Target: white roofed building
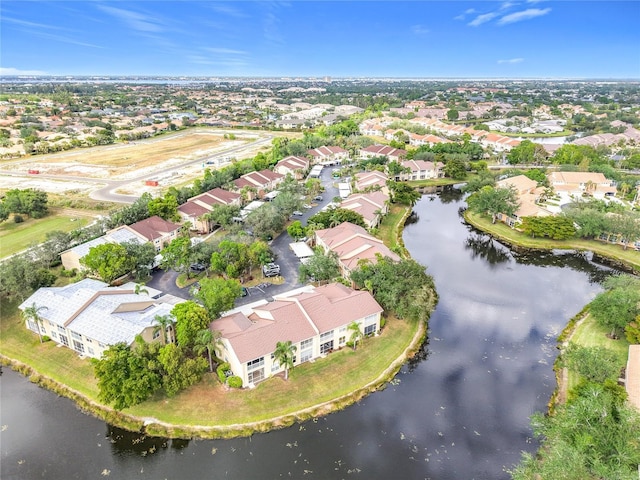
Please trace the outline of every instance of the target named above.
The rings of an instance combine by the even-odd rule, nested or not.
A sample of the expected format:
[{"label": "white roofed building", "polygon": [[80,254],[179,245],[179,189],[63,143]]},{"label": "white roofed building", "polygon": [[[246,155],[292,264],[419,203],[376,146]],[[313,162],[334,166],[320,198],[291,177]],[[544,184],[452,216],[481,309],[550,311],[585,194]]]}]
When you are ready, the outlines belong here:
[{"label": "white roofed building", "polygon": [[147,342],[156,341],[162,334],[156,331],[155,315],[169,315],[174,305],[182,300],[172,296],[162,296],[162,292],[145,286],[146,293],[135,294],[135,284],[129,283],[119,287],[109,287],[106,283],[92,279],[84,279],[79,282],[62,287],[44,287],[39,289],[20,305],[18,309],[23,310],[34,305],[38,308],[43,307],[38,313],[41,320],[39,327],[31,318],[24,321],[27,329],[49,336],[52,340],[85,356],[100,358],[105,350],[117,343],[132,344],[138,334]]}]

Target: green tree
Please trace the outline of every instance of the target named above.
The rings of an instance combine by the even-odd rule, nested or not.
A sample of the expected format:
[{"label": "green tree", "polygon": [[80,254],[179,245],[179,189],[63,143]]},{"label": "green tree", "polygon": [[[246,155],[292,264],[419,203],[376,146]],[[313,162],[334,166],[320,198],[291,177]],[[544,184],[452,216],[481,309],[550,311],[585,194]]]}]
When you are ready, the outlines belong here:
[{"label": "green tree", "polygon": [[174,396],[182,390],[196,383],[201,380],[202,376],[207,369],[207,362],[203,357],[191,358],[185,356],[184,349],[174,344],[167,344],[161,348],[158,356],[158,360],[162,369],[162,386],[169,397]]},{"label": "green tree", "polygon": [[350,338],[350,342],[351,342],[353,346],[353,350],[355,351],[357,347],[357,343],[363,339],[363,334],[360,328],[360,326],[357,322],[353,321],[348,325],[347,330],[351,332]]},{"label": "green tree", "polygon": [[455,109],[451,109],[447,111],[447,119],[450,121],[454,121],[458,119],[459,117],[459,111]]},{"label": "green tree", "polygon": [[468,198],[468,204],[471,211],[478,213],[490,215],[492,219],[492,223],[495,223],[500,213],[511,217],[518,208],[517,192],[512,188],[497,188],[485,186]]},{"label": "green tree", "polygon": [[13,189],[6,192],[4,196],[3,205],[5,210],[10,213],[25,214],[35,218],[43,218],[48,212],[48,197],[46,192],[31,188],[22,190],[18,189]]},{"label": "green tree", "polygon": [[211,279],[202,279],[200,282],[200,288],[195,297],[202,302],[211,319],[218,318],[222,312],[233,308],[236,299],[240,297],[242,292],[240,283],[236,280],[227,280],[220,278],[213,278]]},{"label": "green tree", "polygon": [[189,266],[192,253],[192,247],[190,239],[182,236],[176,238],[169,243],[160,253],[162,256],[161,267],[166,270],[173,268],[177,271],[188,271],[188,266]]},{"label": "green tree", "polygon": [[611,229],[611,233],[619,234],[625,241],[623,248],[625,251],[628,247],[629,243],[633,243],[640,238],[640,214],[629,211],[621,214],[612,215],[610,223]]},{"label": "green tree", "polygon": [[141,243],[134,240],[130,240],[121,244],[126,250],[126,254],[131,260],[138,279],[144,279],[148,277],[155,261],[156,253],[154,245],[152,243],[148,242]]},{"label": "green tree", "polygon": [[305,229],[300,221],[296,220],[290,224],[287,228],[287,232],[293,239],[297,241],[298,239],[303,238],[306,234]]},{"label": "green tree", "polygon": [[149,215],[152,216],[156,215],[166,220],[178,221],[180,217],[178,213],[178,203],[176,197],[167,192],[164,197],[154,199],[148,202],[148,207]]},{"label": "green tree", "polygon": [[175,318],[171,315],[154,315],[154,324],[157,326],[154,328],[154,332],[161,331],[162,341],[163,344],[171,343],[175,343],[175,335],[174,331],[175,327]]},{"label": "green tree", "polygon": [[247,244],[230,240],[223,240],[218,246],[217,251],[214,251],[210,260],[211,270],[216,273],[222,274],[228,278],[238,278],[243,274],[250,264],[249,252],[249,248]]},{"label": "green tree", "polygon": [[590,313],[600,325],[611,330],[610,335],[615,338],[640,313],[640,287],[637,281],[629,281],[629,284],[625,285],[626,276],[622,276],[622,280],[616,278],[608,279],[605,283],[606,290],[596,296],[590,305]]},{"label": "green tree", "polygon": [[411,186],[405,183],[388,180],[387,184],[392,195],[392,202],[412,206],[421,198],[421,194]]},{"label": "green tree", "polygon": [[41,330],[42,326],[42,320],[40,316],[40,312],[44,310],[48,310],[48,307],[43,305],[38,307],[34,301],[31,306],[25,308],[22,312],[23,318],[29,322],[31,329],[36,328],[41,344],[43,341]]},{"label": "green tree", "polygon": [[577,399],[558,407],[554,415],[534,414],[531,422],[536,436],[542,439],[543,444],[536,458],[529,453],[523,454],[523,462],[511,473],[514,480],[543,479],[589,480],[608,479],[633,479],[637,474],[637,467],[640,462],[640,414],[632,407],[624,403],[624,390],[618,385],[600,385],[588,382],[580,391]]},{"label": "green tree", "polygon": [[324,253],[321,248],[317,248],[314,253],[314,255],[305,262],[300,264],[299,269],[300,282],[304,283],[309,280],[320,282],[325,282],[340,276],[340,269],[337,254],[331,251],[326,255]]},{"label": "green tree", "polygon": [[221,344],[221,336],[220,332],[208,329],[204,329],[199,331],[196,337],[196,342],[194,348],[194,352],[199,355],[207,351],[210,372],[213,372],[213,366],[212,353],[215,353],[215,347]]},{"label": "green tree", "polygon": [[236,205],[221,205],[214,205],[209,213],[205,214],[205,218],[213,222],[214,224],[219,225],[223,228],[229,228],[234,222],[234,218],[239,216],[240,212],[240,207]]},{"label": "green tree", "polygon": [[274,352],[274,359],[278,362],[280,366],[284,367],[285,375],[285,380],[288,380],[288,371],[294,367],[294,358],[297,347],[291,343],[293,342],[289,340],[283,342],[277,342],[275,351]]},{"label": "green tree", "polygon": [[186,349],[190,349],[195,344],[195,340],[199,331],[209,327],[210,319],[206,309],[193,301],[188,301],[177,304],[173,308],[171,313],[176,320],[175,328],[176,334],[176,339],[179,346]]},{"label": "green tree", "polygon": [[351,210],[338,207],[339,208],[331,208],[319,212],[315,214],[308,219],[308,224],[317,224],[322,226],[322,228],[332,228],[344,222],[349,222],[362,227],[366,228],[363,217],[358,213]]},{"label": "green tree", "polygon": [[445,175],[453,179],[458,180],[464,180],[467,175],[467,171],[466,164],[463,160],[451,158],[446,163],[444,169]]},{"label": "green tree", "polygon": [[571,342],[562,354],[560,364],[572,371],[577,373],[589,382],[603,383],[607,380],[617,381],[620,371],[620,360],[616,354],[609,349],[601,347],[584,347]]},{"label": "green tree", "polygon": [[569,218],[560,216],[550,216],[546,217],[523,217],[521,225],[523,232],[534,237],[547,237],[556,240],[563,240],[571,238],[575,236],[576,231],[572,221]]},{"label": "green tree", "polygon": [[161,384],[161,377],[157,372],[150,369],[144,358],[138,355],[127,345],[123,343],[119,343],[106,350],[100,360],[92,359],[95,375],[98,380],[99,393],[98,398],[108,404],[112,404],[117,411],[143,402],[159,389]]},{"label": "green tree", "polygon": [[91,271],[98,274],[103,281],[109,283],[131,271],[134,267],[135,263],[133,259],[127,255],[127,251],[125,247],[116,243],[106,243],[90,248],[89,253],[80,259],[80,263],[85,266]]}]

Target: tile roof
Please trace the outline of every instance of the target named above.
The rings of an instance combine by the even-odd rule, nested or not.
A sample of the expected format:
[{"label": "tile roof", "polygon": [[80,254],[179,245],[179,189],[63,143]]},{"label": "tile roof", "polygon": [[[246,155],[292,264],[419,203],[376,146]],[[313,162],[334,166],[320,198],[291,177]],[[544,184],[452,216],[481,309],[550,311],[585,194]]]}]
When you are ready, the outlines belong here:
[{"label": "tile roof", "polygon": [[407,155],[406,151],[401,149],[397,149],[389,146],[383,145],[371,145],[371,146],[361,149],[361,151],[381,156],[386,156],[403,157]]},{"label": "tile roof", "polygon": [[319,157],[332,156],[336,154],[344,154],[349,153],[340,147],[336,146],[322,146],[317,148],[308,150],[308,154],[309,154],[315,157]]},{"label": "tile roof", "polygon": [[174,223],[163,219],[158,216],[153,216],[128,226],[141,235],[149,241],[162,237],[170,233],[180,229],[180,225]]},{"label": "tile roof", "polygon": [[210,329],[220,331],[223,338],[227,340],[241,363],[245,363],[269,354],[275,350],[277,342],[289,340],[296,343],[366,316],[382,312],[382,308],[368,292],[353,290],[341,284],[331,284],[326,286],[314,288],[310,286],[291,292],[276,296],[273,302],[259,304],[245,311],[236,311],[212,322]]}]

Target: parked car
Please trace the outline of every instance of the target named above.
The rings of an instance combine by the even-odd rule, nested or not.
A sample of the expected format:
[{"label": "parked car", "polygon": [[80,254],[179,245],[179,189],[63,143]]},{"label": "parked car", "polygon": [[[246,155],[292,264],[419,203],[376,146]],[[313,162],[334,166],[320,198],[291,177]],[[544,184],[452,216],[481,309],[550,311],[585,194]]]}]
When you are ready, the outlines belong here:
[{"label": "parked car", "polygon": [[190,265],[190,268],[192,271],[201,272],[205,270],[206,270],[206,265],[199,263],[194,263]]},{"label": "parked car", "polygon": [[241,296],[244,297],[248,295],[249,293],[248,289],[247,288],[243,286],[242,288],[241,286]]},{"label": "parked car", "polygon": [[292,216],[303,216],[303,213],[300,211],[293,211],[292,214]]},{"label": "parked car", "polygon": [[321,195],[316,195],[318,196],[314,197],[314,201],[321,201],[323,200],[323,196]]},{"label": "parked car", "polygon": [[308,209],[314,208],[311,206],[313,205],[307,204],[305,204],[304,203],[303,208]]},{"label": "parked car", "polygon": [[276,276],[280,274],[280,266],[277,264],[273,263],[269,263],[269,264],[264,265],[262,269],[265,277],[269,277]]}]

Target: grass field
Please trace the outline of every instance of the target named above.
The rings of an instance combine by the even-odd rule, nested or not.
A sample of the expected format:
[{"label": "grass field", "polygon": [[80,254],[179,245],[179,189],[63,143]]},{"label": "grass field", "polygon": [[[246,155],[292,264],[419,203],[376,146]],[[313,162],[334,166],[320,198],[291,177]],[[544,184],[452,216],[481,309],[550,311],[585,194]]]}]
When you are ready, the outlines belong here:
[{"label": "grass field", "polygon": [[46,233],[58,230],[67,232],[87,225],[95,214],[89,212],[51,209],[51,213],[46,217],[39,219],[33,219],[26,217],[24,222],[16,224],[10,219],[0,224],[0,258],[4,258],[8,256],[23,250],[34,244],[42,243],[46,238]]},{"label": "grass field", "polygon": [[402,223],[408,210],[410,211],[410,207],[404,205],[392,204],[387,214],[384,218],[378,230],[378,236],[386,246],[392,249],[396,247],[399,243],[402,248],[404,248],[404,246],[401,242]]}]

